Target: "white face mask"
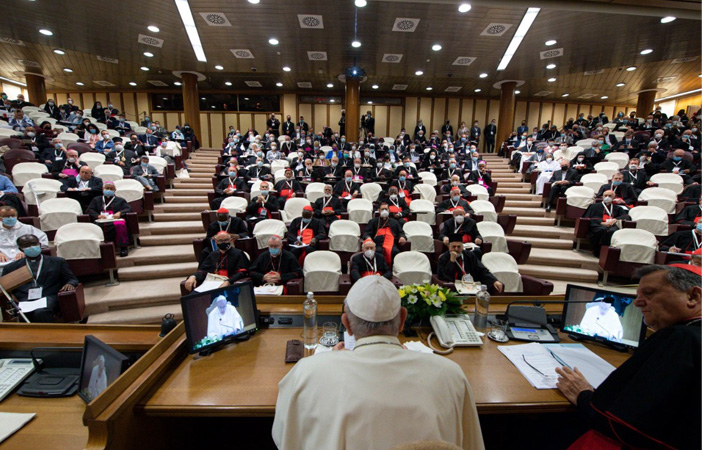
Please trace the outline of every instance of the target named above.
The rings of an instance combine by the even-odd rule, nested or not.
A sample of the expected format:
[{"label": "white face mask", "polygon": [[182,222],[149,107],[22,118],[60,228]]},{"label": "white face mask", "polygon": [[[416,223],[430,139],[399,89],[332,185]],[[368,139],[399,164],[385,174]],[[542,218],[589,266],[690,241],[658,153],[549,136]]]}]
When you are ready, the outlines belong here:
[{"label": "white face mask", "polygon": [[389,210],[385,209],[380,211],[380,217],[383,218],[388,218],[389,216]]},{"label": "white face mask", "polygon": [[462,215],[458,215],[454,217],[456,218],[455,219],[456,223],[461,224],[464,222],[465,217]]},{"label": "white face mask", "polygon": [[375,251],[370,249],[365,251],[364,250],[364,254],[367,259],[373,259],[375,254]]},{"label": "white face mask", "polygon": [[603,203],[608,204],[612,203],[612,197],[604,197],[603,199]]}]

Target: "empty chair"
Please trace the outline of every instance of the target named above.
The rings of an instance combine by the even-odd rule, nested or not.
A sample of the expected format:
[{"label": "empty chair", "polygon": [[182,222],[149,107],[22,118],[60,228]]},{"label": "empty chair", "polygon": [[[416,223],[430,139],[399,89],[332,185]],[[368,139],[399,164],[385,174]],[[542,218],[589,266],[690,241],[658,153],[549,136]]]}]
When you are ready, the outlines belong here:
[{"label": "empty chair", "polygon": [[279,160],[275,160],[271,162],[270,169],[271,173],[275,173],[279,170],[284,169],[289,166],[289,162],[285,159],[281,159]]},{"label": "empty chair", "polygon": [[110,164],[102,164],[94,167],[94,176],[102,179],[104,183],[109,181],[112,182],[124,179],[124,173],[123,169],[119,166]]},{"label": "empty chair", "polygon": [[495,222],[486,221],[484,220],[476,224],[478,230],[484,241],[492,243],[491,252],[499,252],[508,253],[508,247],[503,228]]},{"label": "empty chair", "polygon": [[586,138],[588,139],[583,139],[576,142],[575,145],[584,149],[591,148],[592,144],[595,140],[596,139]]},{"label": "empty chair", "polygon": [[306,206],[311,206],[309,200],[305,198],[289,198],[285,203],[284,209],[280,211],[281,219],[285,222],[290,222],[296,218],[301,217],[303,208]]},{"label": "empty chair", "polygon": [[104,164],[106,159],[105,155],[100,153],[94,152],[90,152],[80,155],[80,161],[85,162],[90,168],[94,170],[98,166]]},{"label": "empty chair", "polygon": [[422,284],[430,282],[432,277],[431,265],[427,256],[423,253],[416,251],[399,252],[396,256],[393,263],[393,275],[398,278],[402,285]]},{"label": "empty chair", "polygon": [[428,200],[419,199],[411,202],[410,207],[410,211],[417,214],[417,220],[424,222],[430,225],[435,225],[435,208],[434,203]]},{"label": "empty chair", "polygon": [[618,163],[614,162],[600,162],[594,165],[595,172],[606,175],[609,181],[615,173],[619,172],[620,168]]},{"label": "empty chair", "polygon": [[423,183],[415,185],[413,192],[419,194],[421,199],[429,201],[434,203],[436,199],[436,191],[434,187],[428,184]]},{"label": "empty chair", "polygon": [[77,134],[73,133],[62,132],[64,133],[60,133],[55,137],[62,140],[62,142],[66,147],[70,144],[78,141],[79,137]]},{"label": "empty chair", "polygon": [[53,198],[40,203],[38,207],[41,231],[48,232],[57,230],[62,226],[70,223],[74,223],[78,222],[78,216],[83,214],[80,203],[76,200],[69,198]]},{"label": "empty chair", "polygon": [[466,189],[471,193],[471,196],[477,197],[477,200],[484,201],[489,201],[489,192],[484,186],[477,184],[466,185]]},{"label": "empty chair", "polygon": [[683,179],[680,175],[672,173],[658,173],[653,175],[650,179],[650,181],[657,184],[659,188],[668,189],[672,191],[677,195],[681,194],[684,188]]},{"label": "empty chair", "polygon": [[363,199],[373,202],[377,201],[379,196],[383,189],[380,184],[373,182],[369,183],[365,183],[360,186],[360,191]]},{"label": "empty chair", "polygon": [[[250,193],[250,198],[252,199],[257,197],[262,194],[260,194],[260,186],[262,182],[262,180],[256,180],[255,182],[251,184]],[[269,185],[272,189],[271,183],[269,183]]]},{"label": "empty chair", "polygon": [[286,135],[284,134],[280,134],[282,135],[278,136],[277,141],[278,139],[279,144],[281,144],[285,141]]},{"label": "empty chair", "polygon": [[367,224],[372,217],[373,212],[373,208],[372,204],[369,200],[356,198],[350,200],[347,206],[347,211],[349,215],[349,219],[357,223],[362,224]]},{"label": "empty chair", "polygon": [[421,221],[411,221],[404,224],[403,228],[407,241],[410,242],[411,250],[426,253],[434,253],[435,249],[434,244],[433,231],[430,225]]},{"label": "empty chair", "polygon": [[494,206],[491,202],[483,200],[474,200],[470,205],[473,210],[475,214],[482,215],[484,221],[497,222],[497,214]]},{"label": "empty chair", "polygon": [[422,184],[424,184],[433,187],[437,185],[437,179],[435,174],[430,172],[419,172],[418,175],[423,182]]},{"label": "empty chair", "polygon": [[224,199],[220,205],[220,208],[225,208],[229,211],[230,217],[240,212],[245,212],[248,205],[248,203],[245,198],[236,196],[231,196]]},{"label": "empty chair", "polygon": [[306,292],[337,292],[339,289],[339,279],[341,275],[341,259],[335,252],[321,250],[308,254],[305,258],[303,269],[304,281],[304,288]]},{"label": "empty chair", "polygon": [[105,243],[103,230],[97,225],[90,223],[70,223],[63,226],[57,230],[54,239],[57,256],[64,258],[75,275],[80,276],[101,274],[105,271],[109,271],[110,281],[107,286],[118,284],[115,280],[114,273],[116,266],[115,248],[113,243]]},{"label": "empty chair", "polygon": [[123,179],[119,180],[114,181],[116,191],[116,195],[124,199],[129,203],[138,200],[142,199],[144,196],[144,187],[141,183],[136,180],[132,179]]},{"label": "empty chair", "polygon": [[613,233],[611,241],[611,247],[615,247],[621,250],[619,261],[647,264],[653,264],[657,245],[657,241],[653,233],[642,229],[622,229]]},{"label": "empty chair", "polygon": [[330,224],[328,236],[329,238],[329,249],[332,251],[355,252],[359,252],[359,244],[361,236],[360,228],[359,224],[351,220],[336,220]]},{"label": "empty chair", "polygon": [[581,177],[580,182],[586,187],[592,189],[595,193],[598,192],[602,185],[607,184],[609,180],[605,174],[599,173],[589,173],[591,174],[586,174]]},{"label": "empty chair", "polygon": [[103,123],[97,122],[93,122],[95,126],[99,129],[97,130],[103,131],[107,130],[107,125]]},{"label": "empty chair", "polygon": [[584,151],[584,148],[576,145],[577,146],[572,146],[567,148],[565,154],[565,156],[569,161],[575,158],[579,152]]},{"label": "empty chair", "polygon": [[113,129],[108,129],[106,130],[110,137],[113,138],[120,137],[120,135],[118,131]]},{"label": "empty chair", "polygon": [[656,206],[636,206],[629,211],[629,215],[636,224],[636,228],[645,230],[650,232],[657,236],[668,236],[668,215],[666,211]]},{"label": "empty chair", "polygon": [[275,219],[266,219],[256,223],[253,233],[257,241],[258,249],[268,248],[268,239],[272,236],[278,236],[282,239],[284,238],[287,230],[287,228],[283,221]]},{"label": "empty chair", "polygon": [[595,191],[591,188],[584,186],[573,186],[566,191],[566,202],[568,206],[572,206],[578,208],[585,209],[594,202],[595,195]]},{"label": "empty chair", "polygon": [[496,252],[492,251],[483,255],[480,262],[505,286],[503,292],[516,293],[522,293],[524,288],[521,275],[519,273],[517,264],[513,257],[507,253]]},{"label": "empty chair", "polygon": [[165,168],[167,167],[168,163],[163,157],[155,156],[149,156],[149,165],[153,166],[158,172],[161,176],[165,174]]},{"label": "empty chair", "polygon": [[650,187],[643,190],[640,194],[638,200],[641,201],[646,201],[648,206],[656,206],[662,209],[669,214],[674,214],[676,209],[677,196],[673,190],[660,187]]},{"label": "empty chair", "polygon": [[629,157],[627,153],[617,152],[613,152],[615,153],[610,153],[605,156],[605,160],[609,162],[613,162],[618,164],[620,170],[627,167],[629,161]]},{"label": "empty chair", "polygon": [[274,177],[274,184],[276,184],[280,181],[284,180],[285,178],[285,169],[278,169],[273,173]]},{"label": "empty chair", "polygon": [[147,128],[142,126],[137,126],[139,127],[133,127],[133,129],[136,133],[141,135],[146,133]]},{"label": "empty chair", "polygon": [[13,183],[18,187],[24,186],[30,180],[41,178],[43,174],[48,173],[48,168],[44,164],[33,162],[22,162],[13,166],[12,171],[12,175]]},{"label": "empty chair", "polygon": [[312,203],[316,202],[316,200],[324,196],[324,189],[325,183],[314,182],[308,184],[305,190],[305,197]]},{"label": "empty chair", "polygon": [[0,137],[11,137],[22,136],[22,132],[7,128],[0,128]]},{"label": "empty chair", "polygon": [[59,180],[44,178],[37,178],[25,183],[23,190],[23,194],[28,207],[37,205],[44,201],[54,198],[56,198],[59,191],[63,184]]}]

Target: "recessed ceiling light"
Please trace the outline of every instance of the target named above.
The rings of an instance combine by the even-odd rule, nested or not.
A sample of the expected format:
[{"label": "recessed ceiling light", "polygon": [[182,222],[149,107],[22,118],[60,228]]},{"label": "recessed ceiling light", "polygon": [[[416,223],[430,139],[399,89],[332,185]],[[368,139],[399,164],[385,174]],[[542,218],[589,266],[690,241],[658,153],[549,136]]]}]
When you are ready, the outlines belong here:
[{"label": "recessed ceiling light", "polygon": [[224,67],[220,65],[216,65],[215,68],[217,70],[224,70]]},{"label": "recessed ceiling light", "polygon": [[373,104],[373,102],[372,101],[368,101],[367,104]]},{"label": "recessed ceiling light", "polygon": [[204,101],[206,100],[206,97],[201,97],[201,100]]},{"label": "recessed ceiling light", "polygon": [[228,86],[232,86],[232,83],[228,81],[224,83],[226,84],[224,85]]},{"label": "recessed ceiling light", "polygon": [[420,70],[416,71],[415,74],[416,76],[420,76],[424,74],[424,72]]},{"label": "recessed ceiling light", "polygon": [[562,93],[562,97],[567,97],[570,95],[567,93],[563,94]]},{"label": "recessed ceiling light", "polygon": [[435,44],[432,46],[432,50],[435,51],[440,51],[442,48],[443,47],[439,44]]},{"label": "recessed ceiling light", "polygon": [[288,66],[285,66],[281,69],[286,72],[290,72],[291,70],[292,69]]},{"label": "recessed ceiling light", "polygon": [[150,52],[144,52],[143,55],[150,58],[154,56],[154,54]]},{"label": "recessed ceiling light", "polygon": [[651,49],[645,49],[640,52],[641,55],[646,55],[651,53],[654,51]]},{"label": "recessed ceiling light", "polygon": [[137,83],[135,82],[129,82],[129,85],[132,86],[137,86]]},{"label": "recessed ceiling light", "polygon": [[367,4],[367,0],[355,0],[355,6],[360,7],[365,7]]},{"label": "recessed ceiling light", "polygon": [[281,82],[277,82],[276,85],[278,87],[282,87],[283,85],[283,83]]},{"label": "recessed ceiling light", "polygon": [[608,99],[608,96],[601,96],[601,99]]},{"label": "recessed ceiling light", "polygon": [[459,5],[458,10],[461,13],[465,13],[471,10],[471,5],[467,3],[463,3]]},{"label": "recessed ceiling light", "polygon": [[212,104],[211,109],[215,109],[216,107],[217,106],[213,105]]},{"label": "recessed ceiling light", "polygon": [[244,97],[244,100],[247,101],[250,99],[248,97]]},{"label": "recessed ceiling light", "polygon": [[478,76],[481,78],[487,78],[488,76],[488,74],[486,73],[482,73]]},{"label": "recessed ceiling light", "polygon": [[550,70],[556,68],[556,64],[550,64],[545,67]]},{"label": "recessed ceiling light", "polygon": [[676,20],[676,17],[672,16],[668,16],[661,18],[660,22],[666,24],[664,23],[669,23]]},{"label": "recessed ceiling light", "polygon": [[433,87],[429,86],[431,87],[427,87],[426,90],[429,91],[433,90]]},{"label": "recessed ceiling light", "polygon": [[270,43],[268,44],[274,45],[278,45],[279,43],[278,39],[274,38],[270,38],[268,42]]},{"label": "recessed ceiling light", "polygon": [[551,46],[556,44],[558,42],[555,40],[549,40],[545,42],[546,47],[547,46]]},{"label": "recessed ceiling light", "polygon": [[173,85],[177,86],[181,86],[182,84],[182,83],[177,81],[173,83],[175,84]]},{"label": "recessed ceiling light", "polygon": [[379,85],[375,84],[373,86],[372,84],[372,89],[378,89],[379,87]]},{"label": "recessed ceiling light", "polygon": [[473,91],[477,93],[481,92],[481,90],[482,89],[478,88]]},{"label": "recessed ceiling light", "polygon": [[361,47],[361,42],[357,40],[355,40],[351,43],[352,47],[357,48]]},{"label": "recessed ceiling light", "polygon": [[74,71],[70,68],[66,67],[67,68],[63,68],[63,71],[68,73],[72,73]]},{"label": "recessed ceiling light", "polygon": [[334,87],[333,83],[329,83],[325,86],[327,86],[327,88],[332,88]]},{"label": "recessed ceiling light", "polygon": [[163,100],[168,100],[168,97],[162,97]]},{"label": "recessed ceiling light", "polygon": [[143,71],[148,71],[151,69],[147,68],[149,67],[143,66],[139,68]]},{"label": "recessed ceiling light", "polygon": [[55,49],[52,51],[56,54],[61,55],[65,55],[65,51],[60,49]]},{"label": "recessed ceiling light", "polygon": [[53,34],[53,32],[47,29],[40,29],[39,32],[43,35],[48,36],[52,36]]},{"label": "recessed ceiling light", "polygon": [[156,33],[160,32],[160,30],[157,26],[151,25],[147,27],[148,30],[152,32]]},{"label": "recessed ceiling light", "polygon": [[249,3],[253,4],[257,4],[261,1],[259,0],[248,0]]},{"label": "recessed ceiling light", "polygon": [[79,86],[84,86],[84,83],[82,82],[76,82],[75,84]]},{"label": "recessed ceiling light", "polygon": [[634,71],[638,68],[635,66],[631,66],[626,68],[626,71]]},{"label": "recessed ceiling light", "polygon": [[519,94],[522,92],[518,90],[517,91],[516,89],[515,94]]},{"label": "recessed ceiling light", "polygon": [[335,99],[330,99],[330,101],[329,99],[330,103],[335,103]]},{"label": "recessed ceiling light", "polygon": [[550,78],[546,81],[550,82],[554,82],[558,79],[554,77]]},{"label": "recessed ceiling light", "polygon": [[625,86],[625,83],[621,82],[616,84],[617,87],[621,87]]}]

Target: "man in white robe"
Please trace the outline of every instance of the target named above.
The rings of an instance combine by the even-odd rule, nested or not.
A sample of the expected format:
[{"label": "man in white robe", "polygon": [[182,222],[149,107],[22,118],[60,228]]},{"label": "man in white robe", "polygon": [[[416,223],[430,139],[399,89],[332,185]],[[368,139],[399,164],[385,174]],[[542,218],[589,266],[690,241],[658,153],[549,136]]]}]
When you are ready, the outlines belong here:
[{"label": "man in white robe", "polygon": [[537,164],[535,171],[539,171],[539,175],[537,179],[535,184],[536,190],[536,195],[542,195],[545,183],[550,181],[554,171],[560,170],[560,162],[555,159],[552,155],[547,155],[547,159]]},{"label": "man in white robe", "polygon": [[107,376],[105,368],[105,358],[103,355],[99,355],[94,361],[88,385],[88,396],[91,401],[107,388]]},{"label": "man in white robe", "polygon": [[588,307],[581,321],[580,326],[584,333],[594,336],[595,335],[609,339],[620,341],[623,335],[623,328],[619,316],[616,312],[611,302],[611,297],[587,305]]},{"label": "man in white robe", "polygon": [[0,209],[0,220],[2,220],[2,225],[0,225],[0,270],[6,265],[16,260],[23,258],[24,254],[20,251],[16,240],[21,236],[29,234],[38,237],[41,247],[48,247],[49,243],[48,237],[44,232],[33,226],[19,222],[17,219],[18,215],[16,209],[10,206],[2,206]]},{"label": "man in white robe", "polygon": [[437,355],[420,353],[405,349],[397,338],[407,316],[407,310],[401,307],[400,296],[393,283],[381,276],[374,275],[360,278],[352,287],[345,301],[345,312],[341,318],[349,334],[356,338],[355,349],[321,353],[299,361],[280,382],[272,433],[276,445],[282,450],[301,449],[347,450],[388,449],[402,444],[419,441],[445,441],[467,449],[484,449],[481,430],[471,388],[462,369],[453,361]]},{"label": "man in white robe", "polygon": [[237,334],[244,330],[244,321],[234,306],[230,304],[224,296],[220,295],[216,300],[216,307],[209,312],[208,317],[208,326],[207,335],[212,338],[221,337],[226,335]]}]

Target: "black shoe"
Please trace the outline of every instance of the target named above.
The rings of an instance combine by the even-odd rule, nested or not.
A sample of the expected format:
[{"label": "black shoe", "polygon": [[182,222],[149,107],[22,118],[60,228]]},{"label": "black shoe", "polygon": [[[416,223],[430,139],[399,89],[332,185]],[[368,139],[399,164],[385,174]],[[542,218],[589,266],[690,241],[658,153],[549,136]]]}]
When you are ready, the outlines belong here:
[{"label": "black shoe", "polygon": [[549,203],[546,207],[545,211],[548,212],[552,211],[551,210],[551,206]]},{"label": "black shoe", "polygon": [[119,255],[120,257],[124,257],[128,256],[128,249],[126,248],[121,248],[120,251]]}]

